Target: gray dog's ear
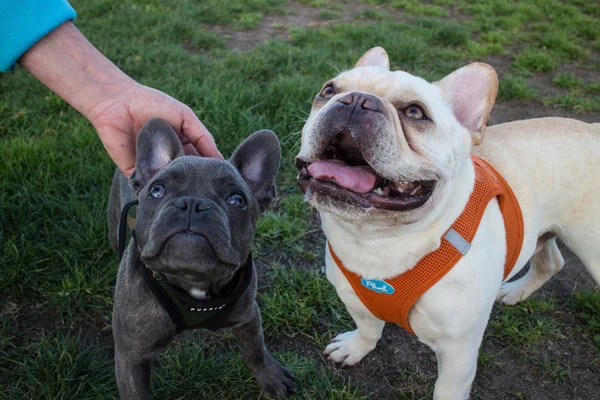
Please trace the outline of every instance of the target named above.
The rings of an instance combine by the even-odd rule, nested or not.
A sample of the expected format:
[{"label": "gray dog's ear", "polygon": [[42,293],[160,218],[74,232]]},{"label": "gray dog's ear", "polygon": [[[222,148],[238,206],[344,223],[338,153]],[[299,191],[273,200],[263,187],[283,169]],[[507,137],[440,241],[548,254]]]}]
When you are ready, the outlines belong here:
[{"label": "gray dog's ear", "polygon": [[140,189],[144,187],[155,174],[175,159],[184,155],[182,145],[173,128],[165,121],[156,117],[147,122],[141,129],[137,136],[136,143],[136,164],[135,169],[130,178],[130,186],[137,196]]},{"label": "gray dog's ear", "polygon": [[248,137],[236,150],[229,161],[236,167],[253,192],[255,197],[258,201],[262,212],[266,210],[271,204],[275,198],[275,181],[280,162],[281,155],[280,144],[276,135],[272,132],[268,130],[262,130],[256,132]]}]

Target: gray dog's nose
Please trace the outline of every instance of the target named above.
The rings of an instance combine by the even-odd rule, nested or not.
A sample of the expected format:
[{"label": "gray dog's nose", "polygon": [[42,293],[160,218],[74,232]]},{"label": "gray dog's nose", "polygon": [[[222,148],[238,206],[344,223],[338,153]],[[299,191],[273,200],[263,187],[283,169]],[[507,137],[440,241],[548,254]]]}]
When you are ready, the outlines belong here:
[{"label": "gray dog's nose", "polygon": [[191,207],[193,211],[198,212],[205,211],[210,208],[207,202],[201,199],[186,197],[188,198],[179,198],[173,202],[173,206],[183,211],[186,211],[188,207]]},{"label": "gray dog's nose", "polygon": [[178,198],[173,204],[175,207],[180,209],[184,211],[186,210],[188,206],[188,202],[187,199],[183,198]]},{"label": "gray dog's nose", "polygon": [[357,105],[364,110],[373,111],[380,111],[379,103],[375,97],[371,95],[366,93],[353,92],[344,96],[337,101],[348,106],[355,106]]}]

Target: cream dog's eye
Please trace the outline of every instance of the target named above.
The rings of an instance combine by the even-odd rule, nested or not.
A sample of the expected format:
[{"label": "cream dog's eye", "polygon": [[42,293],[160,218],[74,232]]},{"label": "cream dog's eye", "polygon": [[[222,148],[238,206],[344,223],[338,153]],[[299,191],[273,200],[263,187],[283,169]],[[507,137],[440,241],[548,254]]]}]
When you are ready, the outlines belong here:
[{"label": "cream dog's eye", "polygon": [[320,94],[321,97],[326,98],[332,98],[335,93],[335,91],[332,83],[323,88]]},{"label": "cream dog's eye", "polygon": [[410,118],[419,120],[423,120],[427,119],[422,109],[418,106],[414,104],[407,106],[404,110],[403,109],[404,114]]}]

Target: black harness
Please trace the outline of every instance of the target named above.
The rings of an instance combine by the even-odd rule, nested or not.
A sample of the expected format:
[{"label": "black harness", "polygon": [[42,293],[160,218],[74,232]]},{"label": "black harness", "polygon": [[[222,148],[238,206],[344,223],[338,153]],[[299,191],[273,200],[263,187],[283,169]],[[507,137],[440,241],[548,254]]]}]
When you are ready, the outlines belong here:
[{"label": "black harness", "polygon": [[[229,284],[223,289],[224,297],[200,300],[194,298],[184,291],[168,282],[165,275],[140,265],[139,259],[136,263],[135,268],[140,268],[145,282],[157,299],[169,314],[176,327],[177,333],[190,329],[204,328],[215,330],[229,326],[228,317],[242,295],[248,287],[252,279],[253,271],[253,263],[251,253],[245,264],[236,274]],[[138,201],[133,201],[126,204],[122,211],[118,229],[119,260],[121,260],[126,246],[132,238],[135,242],[135,224],[137,212]]]}]

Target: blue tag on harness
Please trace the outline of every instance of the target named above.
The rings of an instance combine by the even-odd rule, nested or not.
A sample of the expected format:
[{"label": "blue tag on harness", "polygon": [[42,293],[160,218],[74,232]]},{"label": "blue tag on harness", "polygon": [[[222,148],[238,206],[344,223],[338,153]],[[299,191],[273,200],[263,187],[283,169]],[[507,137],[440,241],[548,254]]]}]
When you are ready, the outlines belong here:
[{"label": "blue tag on harness", "polygon": [[394,293],[394,288],[386,282],[382,280],[374,280],[376,279],[369,280],[362,278],[360,283],[366,288],[380,294],[385,294],[390,295]]}]

